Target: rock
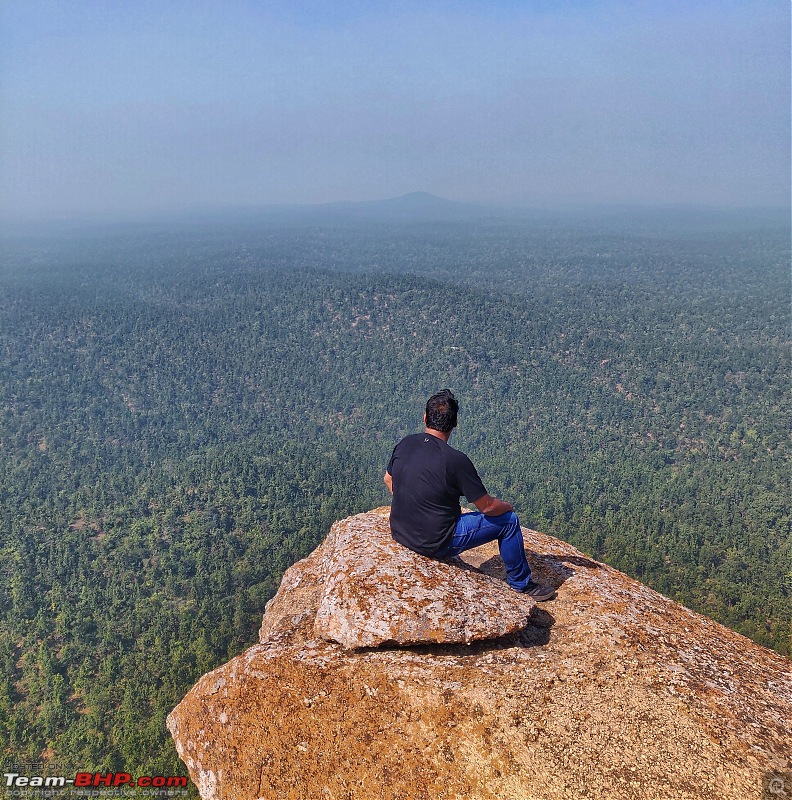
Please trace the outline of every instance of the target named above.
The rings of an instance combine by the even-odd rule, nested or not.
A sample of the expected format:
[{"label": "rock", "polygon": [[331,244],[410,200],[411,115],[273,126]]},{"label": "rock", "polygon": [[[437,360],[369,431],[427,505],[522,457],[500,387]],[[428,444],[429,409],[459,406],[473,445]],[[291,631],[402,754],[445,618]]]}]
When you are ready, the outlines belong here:
[{"label": "rock", "polygon": [[324,583],[314,624],[314,631],[319,637],[340,643],[345,648],[372,647],[390,642],[399,644],[436,643],[457,643],[496,638],[525,628],[535,602],[511,590],[506,583],[469,569],[463,562],[443,562],[418,555],[393,540],[387,516],[363,515],[333,526],[323,546],[322,575]]},{"label": "rock", "polygon": [[[790,772],[788,726],[792,706],[790,661],[691,611],[551,537],[524,529],[528,554],[537,579],[558,586],[558,599],[534,609],[527,627],[504,637],[465,644],[440,644],[349,650],[316,635],[315,622],[332,570],[331,549],[320,549],[286,573],[279,593],[266,609],[261,643],[202,678],[167,719],[176,746],[204,800],[302,797],[409,800],[463,800],[590,797],[600,800],[760,797],[767,774]],[[345,537],[344,528],[376,536],[387,521],[387,509],[356,516],[334,526],[333,536]],[[495,543],[463,555],[468,566],[502,580],[502,568]]]},{"label": "rock", "polygon": [[347,649],[373,647],[384,644],[463,643],[501,637],[527,627],[535,601],[510,589],[506,583],[476,570],[458,559],[441,561],[420,556],[395,542],[390,534],[388,508],[335,523],[326,539],[313,553],[287,570],[275,597],[267,605],[260,633],[261,643],[299,636],[303,640],[315,637],[337,642]]}]

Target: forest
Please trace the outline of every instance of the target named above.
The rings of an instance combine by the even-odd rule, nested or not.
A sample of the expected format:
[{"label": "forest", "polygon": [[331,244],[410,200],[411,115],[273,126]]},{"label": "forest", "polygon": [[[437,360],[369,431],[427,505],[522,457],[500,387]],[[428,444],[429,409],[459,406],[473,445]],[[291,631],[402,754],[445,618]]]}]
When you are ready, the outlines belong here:
[{"label": "forest", "polygon": [[460,400],[460,424],[452,443],[472,456],[490,493],[514,502],[524,525],[556,536],[766,646],[792,656],[792,548],[789,457],[790,247],[788,226],[756,216],[742,224],[520,220],[268,223],[254,220],[58,228],[3,234],[0,240],[0,744],[6,765],[46,761],[69,771],[122,771],[142,775],[186,775],[165,728],[165,716],[200,676],[256,642],[261,616],[286,567],[315,548],[335,520],[389,502],[381,477],[395,442],[419,428],[427,395],[449,386]]}]

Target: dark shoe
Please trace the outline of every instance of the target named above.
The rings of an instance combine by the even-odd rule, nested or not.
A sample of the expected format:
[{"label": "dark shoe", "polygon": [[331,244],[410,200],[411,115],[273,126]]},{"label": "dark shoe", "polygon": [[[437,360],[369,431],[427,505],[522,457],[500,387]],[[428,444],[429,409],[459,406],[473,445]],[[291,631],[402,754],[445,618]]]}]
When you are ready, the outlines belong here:
[{"label": "dark shoe", "polygon": [[553,587],[537,583],[531,580],[522,591],[538,603],[552,599],[556,595],[556,591]]}]

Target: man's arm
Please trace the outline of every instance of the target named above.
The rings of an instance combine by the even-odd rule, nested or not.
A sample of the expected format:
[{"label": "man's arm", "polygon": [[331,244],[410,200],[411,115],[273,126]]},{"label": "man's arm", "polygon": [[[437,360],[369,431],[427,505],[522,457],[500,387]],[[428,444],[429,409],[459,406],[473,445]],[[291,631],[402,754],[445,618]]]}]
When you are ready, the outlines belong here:
[{"label": "man's arm", "polygon": [[388,471],[386,471],[383,479],[388,489],[392,494],[393,492],[392,477]]},{"label": "man's arm", "polygon": [[486,494],[478,500],[473,503],[481,513],[488,516],[498,516],[515,510],[511,504],[505,501],[495,498],[488,494]]}]

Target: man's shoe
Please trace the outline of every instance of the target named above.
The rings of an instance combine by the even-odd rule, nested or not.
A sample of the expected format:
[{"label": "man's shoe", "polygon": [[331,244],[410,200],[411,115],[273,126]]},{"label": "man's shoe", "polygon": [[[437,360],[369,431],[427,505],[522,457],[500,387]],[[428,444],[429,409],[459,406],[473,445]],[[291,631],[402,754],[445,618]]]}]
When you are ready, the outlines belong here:
[{"label": "man's shoe", "polygon": [[531,580],[522,591],[538,603],[552,599],[556,595],[556,591],[553,587],[537,583]]}]

